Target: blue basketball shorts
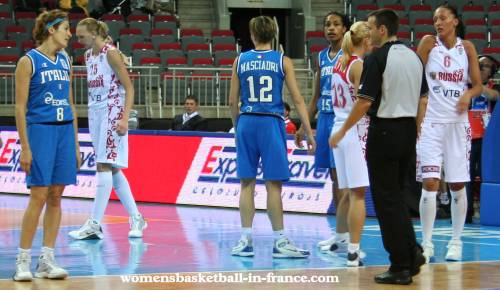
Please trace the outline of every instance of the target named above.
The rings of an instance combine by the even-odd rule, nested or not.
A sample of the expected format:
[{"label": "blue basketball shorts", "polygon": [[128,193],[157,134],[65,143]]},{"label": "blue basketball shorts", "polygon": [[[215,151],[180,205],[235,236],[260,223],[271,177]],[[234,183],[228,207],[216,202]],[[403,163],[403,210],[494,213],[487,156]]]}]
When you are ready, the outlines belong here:
[{"label": "blue basketball shorts", "polygon": [[[251,179],[256,178],[260,164],[262,167],[264,181],[286,181],[290,178],[289,164],[287,154],[286,136],[284,120],[276,116],[243,114],[239,118],[236,133],[237,167],[237,174],[240,179]],[[261,164],[258,163],[261,158]]]},{"label": "blue basketball shorts", "polygon": [[335,168],[335,164],[334,160],[333,153],[329,145],[329,139],[333,125],[334,121],[334,114],[330,113],[319,113],[318,116],[316,134],[316,141],[317,145],[315,153],[315,168]]},{"label": "blue basketball shorts", "polygon": [[26,178],[27,187],[36,186],[67,185],[76,184],[76,176],[77,172],[74,129],[72,122],[56,125],[48,124],[31,124],[27,126],[27,133],[32,155],[32,162],[30,170],[30,174]]}]

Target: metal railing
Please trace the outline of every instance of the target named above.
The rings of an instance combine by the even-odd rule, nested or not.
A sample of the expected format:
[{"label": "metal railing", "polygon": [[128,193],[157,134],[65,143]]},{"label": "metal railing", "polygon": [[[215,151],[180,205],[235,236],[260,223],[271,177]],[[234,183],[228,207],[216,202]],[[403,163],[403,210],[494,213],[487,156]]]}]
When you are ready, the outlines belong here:
[{"label": "metal railing", "polygon": [[[214,110],[214,117],[220,117],[222,110],[227,109],[230,88],[231,68],[193,67],[170,67],[166,72],[163,68],[152,66],[133,66],[128,68],[135,92],[134,107],[146,113],[143,117],[163,117],[163,112],[171,110],[172,117],[178,112],[178,107],[183,105],[184,99],[189,93],[198,97],[200,107]],[[14,77],[15,65],[0,65],[0,105],[7,106],[13,106],[15,101],[15,90]],[[86,74],[86,68],[82,66],[74,66],[72,85],[74,99],[76,106],[87,106],[88,92]],[[311,95],[313,82],[313,71],[306,69],[295,69],[296,76],[302,94],[307,102]],[[283,92],[285,100],[289,100],[288,93],[285,85]],[[158,112],[156,116],[153,112]]]}]

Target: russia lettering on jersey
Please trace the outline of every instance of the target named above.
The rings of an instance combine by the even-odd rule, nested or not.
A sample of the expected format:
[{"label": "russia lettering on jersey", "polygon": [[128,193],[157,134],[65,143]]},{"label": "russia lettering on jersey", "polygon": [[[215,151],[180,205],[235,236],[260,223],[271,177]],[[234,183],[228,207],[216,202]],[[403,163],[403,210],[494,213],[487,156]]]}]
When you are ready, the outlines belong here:
[{"label": "russia lettering on jersey", "polygon": [[342,54],[342,50],[339,50],[336,55],[331,59],[329,54],[330,50],[330,47],[328,47],[319,52],[318,57],[319,66],[320,72],[320,96],[317,102],[317,108],[320,113],[333,113],[333,106],[331,102],[331,78],[333,70],[339,58]]},{"label": "russia lettering on jersey", "polygon": [[65,122],[73,120],[73,114],[71,108],[69,99],[70,87],[70,72],[69,57],[64,52],[58,52],[54,61],[36,49],[32,49],[25,54],[30,59],[32,66],[32,74],[30,82],[29,93],[26,118],[28,124],[41,123]]},{"label": "russia lettering on jersey", "polygon": [[428,121],[445,123],[468,122],[467,113],[458,114],[456,108],[459,99],[467,88],[467,84],[469,77],[468,71],[469,71],[468,57],[461,39],[457,38],[455,46],[449,49],[444,45],[437,36],[435,46],[431,49],[425,69],[427,82],[429,87],[429,99],[425,117]]},{"label": "russia lettering on jersey", "polygon": [[350,113],[354,104],[356,97],[354,94],[354,86],[349,79],[349,75],[350,69],[353,63],[362,60],[357,56],[351,56],[346,67],[343,71],[341,67],[341,62],[337,62],[333,70],[333,73],[331,79],[331,95],[335,116],[334,123],[341,123],[345,121]]},{"label": "russia lettering on jersey", "polygon": [[238,77],[240,81],[241,102],[240,113],[267,114],[276,115],[284,117],[284,106],[282,98],[282,91],[284,79],[283,58],[283,54],[279,52],[271,50],[251,50],[241,54],[238,59],[237,68]]},{"label": "russia lettering on jersey", "polygon": [[92,48],[85,52],[85,60],[87,71],[87,82],[89,93],[88,107],[99,108],[111,105],[124,106],[125,90],[114,71],[107,60],[107,52],[117,48],[107,43],[95,56],[92,52]]}]

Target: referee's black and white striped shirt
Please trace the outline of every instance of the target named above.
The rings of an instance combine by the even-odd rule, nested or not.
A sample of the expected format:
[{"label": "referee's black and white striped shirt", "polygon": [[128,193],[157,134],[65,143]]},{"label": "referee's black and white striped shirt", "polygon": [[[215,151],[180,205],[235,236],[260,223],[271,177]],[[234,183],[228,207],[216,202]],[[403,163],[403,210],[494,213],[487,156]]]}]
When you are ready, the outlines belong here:
[{"label": "referee's black and white striped shirt", "polygon": [[368,112],[369,117],[388,118],[416,117],[420,97],[428,92],[428,87],[426,81],[422,62],[416,53],[399,41],[391,41],[386,43],[366,58],[364,62],[360,89],[357,97],[369,99],[373,102],[371,107]]}]

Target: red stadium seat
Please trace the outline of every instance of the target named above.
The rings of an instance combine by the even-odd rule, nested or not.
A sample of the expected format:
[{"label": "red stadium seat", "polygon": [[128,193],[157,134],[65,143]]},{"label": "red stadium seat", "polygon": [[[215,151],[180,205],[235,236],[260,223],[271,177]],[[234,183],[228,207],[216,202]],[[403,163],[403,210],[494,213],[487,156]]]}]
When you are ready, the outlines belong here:
[{"label": "red stadium seat", "polygon": [[152,43],[133,43],[132,46],[132,50],[154,50],[154,47]]},{"label": "red stadium seat", "polygon": [[172,35],[173,33],[174,32],[170,29],[164,28],[153,28],[151,31],[151,36],[156,35]]},{"label": "red stadium seat", "polygon": [[178,44],[177,42],[175,43],[163,43],[159,44],[159,50],[181,50],[181,46],[179,42]]},{"label": "red stadium seat", "polygon": [[306,40],[310,38],[323,38],[324,36],[324,32],[322,31],[307,31],[306,34]]},{"label": "red stadium seat", "polygon": [[213,64],[213,59],[211,58],[194,58],[192,61],[193,66],[212,66]]},{"label": "red stadium seat", "polygon": [[213,50],[216,51],[235,51],[236,49],[235,45],[233,44],[216,44],[213,46]]},{"label": "red stadium seat", "polygon": [[218,36],[234,36],[234,32],[231,30],[213,30],[211,33],[211,37]]},{"label": "red stadium seat", "polygon": [[187,29],[181,29],[181,37],[188,36],[203,36],[202,30],[200,29],[191,29],[185,28]]},{"label": "red stadium seat", "polygon": [[145,58],[141,58],[140,63],[141,66],[146,65],[156,65],[160,66],[161,64],[161,59],[158,57],[143,57]]}]

